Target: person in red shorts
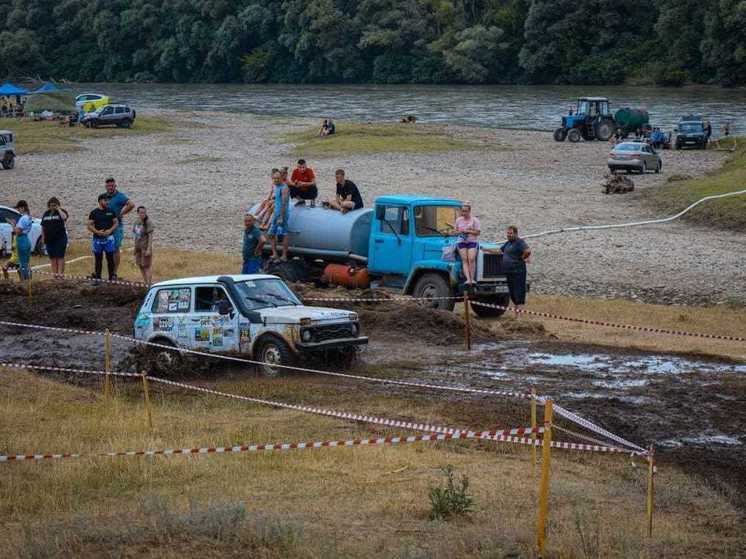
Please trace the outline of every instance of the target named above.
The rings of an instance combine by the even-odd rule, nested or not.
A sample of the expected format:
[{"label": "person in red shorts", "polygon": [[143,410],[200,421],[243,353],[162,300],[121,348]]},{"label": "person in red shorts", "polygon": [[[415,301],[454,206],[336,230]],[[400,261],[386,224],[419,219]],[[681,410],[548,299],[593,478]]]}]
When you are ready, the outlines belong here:
[{"label": "person in red shorts", "polygon": [[305,205],[305,200],[310,200],[311,207],[315,207],[315,201],[318,196],[318,192],[314,170],[307,166],[305,159],[299,159],[296,167],[292,173],[288,184],[290,191],[290,197],[294,199],[298,199],[296,205]]}]

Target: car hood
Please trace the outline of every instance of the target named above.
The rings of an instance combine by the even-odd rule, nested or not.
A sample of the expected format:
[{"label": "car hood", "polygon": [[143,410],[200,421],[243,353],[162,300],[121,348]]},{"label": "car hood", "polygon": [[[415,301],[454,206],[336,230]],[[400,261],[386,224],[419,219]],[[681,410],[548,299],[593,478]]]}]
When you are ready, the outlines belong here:
[{"label": "car hood", "polygon": [[336,309],[319,307],[297,306],[285,306],[281,307],[266,308],[258,311],[265,322],[269,324],[274,323],[296,323],[300,324],[301,319],[310,319],[314,322],[343,321],[356,320],[358,315],[351,311]]}]

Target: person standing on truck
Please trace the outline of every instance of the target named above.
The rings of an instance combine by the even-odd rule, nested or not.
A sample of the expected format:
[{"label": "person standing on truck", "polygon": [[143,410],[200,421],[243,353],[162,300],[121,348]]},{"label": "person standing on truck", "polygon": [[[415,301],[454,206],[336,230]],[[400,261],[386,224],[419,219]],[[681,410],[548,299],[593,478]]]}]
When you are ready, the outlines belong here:
[{"label": "person standing on truck", "polygon": [[290,197],[298,200],[296,205],[305,205],[306,200],[311,200],[311,207],[315,207],[315,201],[318,196],[315,173],[306,163],[305,159],[299,159],[296,168],[294,169],[288,182],[290,189]]},{"label": "person standing on truck", "polygon": [[103,255],[106,256],[109,280],[116,280],[116,268],[114,256],[116,251],[115,239],[113,235],[119,224],[115,212],[108,208],[108,198],[107,194],[101,194],[98,198],[99,206],[90,213],[87,225],[87,229],[92,233],[92,249],[95,261],[95,269],[92,279],[96,282],[101,279]]},{"label": "person standing on truck", "polygon": [[133,226],[134,252],[135,262],[141,272],[145,284],[149,286],[152,282],[152,263],[153,249],[152,245],[153,239],[154,226],[144,206],[140,206],[136,209],[138,217]]},{"label": "person standing on truck", "polygon": [[67,232],[65,223],[69,217],[68,212],[60,206],[60,202],[55,196],[48,200],[48,210],[43,214],[41,219],[42,235],[42,240],[45,245],[47,253],[50,261],[52,273],[55,278],[64,278],[65,255],[68,242]]},{"label": "person standing on truck", "polygon": [[521,308],[525,303],[526,296],[527,274],[526,264],[531,254],[530,248],[525,241],[518,236],[518,230],[516,226],[512,225],[507,228],[507,241],[498,249],[487,251],[491,253],[502,254],[502,269],[506,276],[510,297],[517,309]]},{"label": "person standing on truck", "polygon": [[254,274],[260,271],[262,262],[261,257],[262,252],[266,239],[262,232],[256,224],[255,216],[248,212],[244,217],[244,223],[245,227],[244,231],[242,256],[243,256],[242,274]]},{"label": "person standing on truck", "polygon": [[121,258],[121,247],[124,236],[124,227],[122,217],[134,209],[134,204],[125,193],[119,191],[114,177],[108,177],[105,182],[106,193],[105,194],[108,198],[108,209],[114,212],[119,225],[114,231],[114,236],[115,248],[114,257],[115,267],[114,271],[115,279]]},{"label": "person standing on truck", "polygon": [[459,240],[457,244],[457,248],[461,259],[463,271],[466,278],[466,285],[470,286],[475,283],[476,267],[476,260],[478,244],[477,241],[481,231],[481,225],[478,219],[471,214],[471,202],[463,202],[461,209],[461,216],[456,219],[455,224],[451,225],[459,235]]},{"label": "person standing on truck", "polygon": [[345,178],[345,171],[342,169],[337,169],[335,173],[336,185],[336,194],[334,199],[328,199],[328,206],[343,213],[347,213],[348,211],[360,209],[364,207],[363,201],[358,188],[355,183]]},{"label": "person standing on truck", "polygon": [[290,193],[288,185],[283,182],[280,171],[275,171],[272,176],[273,180],[274,208],[273,216],[269,231],[269,235],[271,239],[272,256],[273,260],[277,258],[277,241],[281,242],[283,251],[282,260],[287,260],[288,246],[289,240],[287,234],[287,229],[289,218],[289,205]]}]

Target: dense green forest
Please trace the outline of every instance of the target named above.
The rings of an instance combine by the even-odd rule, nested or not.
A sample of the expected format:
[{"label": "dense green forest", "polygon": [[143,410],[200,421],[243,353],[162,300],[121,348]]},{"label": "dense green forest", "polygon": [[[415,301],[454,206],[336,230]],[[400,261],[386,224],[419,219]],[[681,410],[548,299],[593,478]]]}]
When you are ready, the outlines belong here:
[{"label": "dense green forest", "polygon": [[17,77],[36,76],[82,81],[248,82],[501,83],[572,83],[577,84],[650,83],[677,85],[688,82],[737,85],[746,83],[746,0],[162,0],[0,0],[0,76]]}]

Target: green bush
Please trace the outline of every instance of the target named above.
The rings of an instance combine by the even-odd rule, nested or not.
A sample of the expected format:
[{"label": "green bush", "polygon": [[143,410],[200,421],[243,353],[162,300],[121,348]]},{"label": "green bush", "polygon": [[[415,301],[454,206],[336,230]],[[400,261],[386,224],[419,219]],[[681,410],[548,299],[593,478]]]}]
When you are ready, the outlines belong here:
[{"label": "green bush", "polygon": [[429,493],[429,497],[431,505],[430,520],[447,520],[454,516],[467,514],[473,510],[473,498],[467,493],[469,485],[469,480],[467,476],[462,476],[458,486],[455,480],[454,469],[452,465],[448,465],[442,470],[446,478],[446,487],[431,487]]}]

